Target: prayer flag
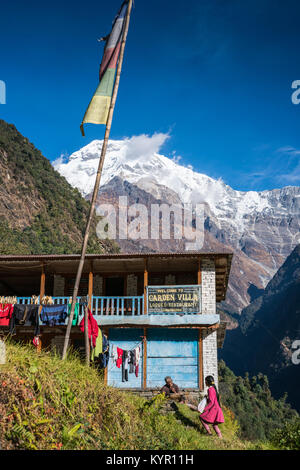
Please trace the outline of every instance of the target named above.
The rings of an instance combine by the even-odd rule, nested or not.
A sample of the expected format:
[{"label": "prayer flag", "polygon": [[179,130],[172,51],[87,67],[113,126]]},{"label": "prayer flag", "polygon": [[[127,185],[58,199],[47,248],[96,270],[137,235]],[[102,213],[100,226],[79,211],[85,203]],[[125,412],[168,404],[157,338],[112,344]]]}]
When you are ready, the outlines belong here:
[{"label": "prayer flag", "polygon": [[102,124],[106,125],[111,102],[116,72],[124,30],[126,16],[129,2],[127,0],[123,2],[118,14],[115,19],[113,25],[110,35],[105,38],[106,43],[100,69],[100,82],[84,116],[81,126],[80,125],[82,134],[84,137],[84,123]]}]

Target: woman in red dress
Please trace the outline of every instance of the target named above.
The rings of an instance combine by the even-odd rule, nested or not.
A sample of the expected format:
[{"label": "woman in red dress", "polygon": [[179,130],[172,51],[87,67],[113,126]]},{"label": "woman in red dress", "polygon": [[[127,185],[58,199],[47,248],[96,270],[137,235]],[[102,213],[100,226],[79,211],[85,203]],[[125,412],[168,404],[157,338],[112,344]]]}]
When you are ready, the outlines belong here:
[{"label": "woman in red dress", "polygon": [[216,387],[214,383],[214,378],[211,376],[207,376],[205,379],[206,386],[208,387],[207,404],[203,412],[200,416],[200,420],[209,435],[213,435],[208,424],[212,424],[213,428],[216,433],[218,437],[222,439],[222,435],[220,430],[217,424],[224,423],[224,418],[222,410],[220,406],[219,399],[219,395]]}]

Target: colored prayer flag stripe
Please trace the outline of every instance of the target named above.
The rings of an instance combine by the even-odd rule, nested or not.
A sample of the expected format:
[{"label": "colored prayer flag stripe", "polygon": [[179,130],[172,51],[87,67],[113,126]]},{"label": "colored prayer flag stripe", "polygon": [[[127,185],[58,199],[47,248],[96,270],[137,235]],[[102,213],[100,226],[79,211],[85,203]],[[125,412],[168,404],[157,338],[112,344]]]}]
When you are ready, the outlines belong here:
[{"label": "colored prayer flag stripe", "polygon": [[94,95],[87,109],[82,122],[81,127],[82,134],[84,135],[84,129],[83,125],[86,123],[101,124],[106,124],[107,122],[115,78],[116,71],[121,45],[123,34],[124,25],[128,7],[128,0],[126,0],[122,4],[118,14],[113,24],[112,30],[107,40],[100,68],[100,82]]}]

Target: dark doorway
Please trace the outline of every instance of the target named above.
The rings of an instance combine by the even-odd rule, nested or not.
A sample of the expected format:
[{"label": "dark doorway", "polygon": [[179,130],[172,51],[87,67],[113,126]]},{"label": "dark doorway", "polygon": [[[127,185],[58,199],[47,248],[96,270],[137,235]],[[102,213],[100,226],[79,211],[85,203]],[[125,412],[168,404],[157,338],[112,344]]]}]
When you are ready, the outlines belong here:
[{"label": "dark doorway", "polygon": [[108,277],[107,279],[106,277],[105,288],[105,295],[108,296],[124,296],[124,277],[114,277],[112,278]]}]

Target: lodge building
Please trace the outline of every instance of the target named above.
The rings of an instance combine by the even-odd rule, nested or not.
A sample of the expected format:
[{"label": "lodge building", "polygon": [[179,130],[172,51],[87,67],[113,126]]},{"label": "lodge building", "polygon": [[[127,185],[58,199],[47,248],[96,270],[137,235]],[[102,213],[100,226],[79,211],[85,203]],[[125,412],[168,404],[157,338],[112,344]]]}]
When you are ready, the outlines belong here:
[{"label": "lodge building", "polygon": [[[182,390],[204,391],[204,377],[212,374],[218,384],[217,357],[217,348],[222,346],[225,335],[226,324],[221,322],[215,304],[225,299],[232,258],[232,254],[224,251],[219,253],[207,252],[118,254],[87,254],[78,295],[88,297],[90,308],[101,330],[107,334],[110,343],[128,351],[141,344],[140,374],[129,374],[128,381],[122,382],[120,370],[110,361],[104,373],[107,385],[132,390],[155,390],[163,385],[165,376],[169,374]],[[17,296],[18,303],[29,303],[32,295],[51,295],[55,303],[68,303],[73,290],[80,255],[0,255],[0,296]],[[41,326],[41,337],[43,348],[51,346],[61,352],[66,325],[52,327]],[[85,342],[78,326],[72,326],[71,344],[80,350]],[[32,338],[32,327],[17,327],[17,339],[24,340]],[[79,322],[84,314],[80,311]]]}]

